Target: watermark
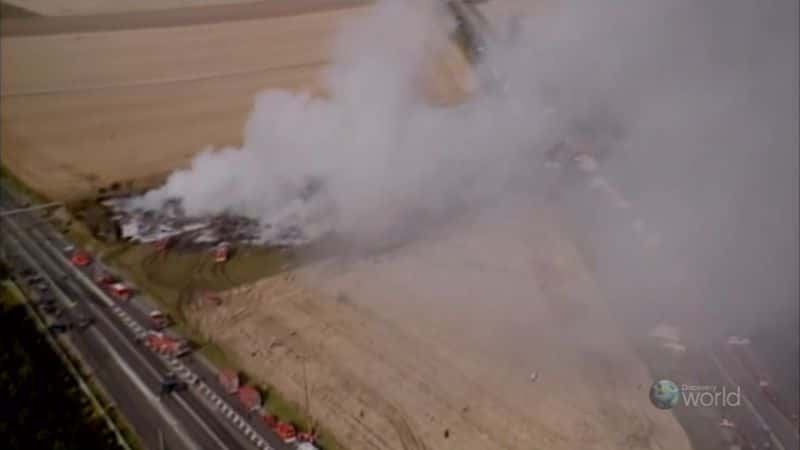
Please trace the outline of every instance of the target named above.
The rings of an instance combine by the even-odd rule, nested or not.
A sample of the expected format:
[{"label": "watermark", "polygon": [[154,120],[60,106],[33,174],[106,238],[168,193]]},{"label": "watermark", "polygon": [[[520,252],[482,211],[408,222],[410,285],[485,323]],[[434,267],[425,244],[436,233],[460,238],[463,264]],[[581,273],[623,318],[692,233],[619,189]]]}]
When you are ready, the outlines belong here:
[{"label": "watermark", "polygon": [[737,386],[732,389],[726,386],[710,385],[701,385],[683,384],[679,385],[669,379],[662,379],[654,382],[649,391],[649,397],[654,406],[660,409],[671,409],[679,404],[686,407],[701,408],[720,408],[737,407],[741,405],[741,388]]}]

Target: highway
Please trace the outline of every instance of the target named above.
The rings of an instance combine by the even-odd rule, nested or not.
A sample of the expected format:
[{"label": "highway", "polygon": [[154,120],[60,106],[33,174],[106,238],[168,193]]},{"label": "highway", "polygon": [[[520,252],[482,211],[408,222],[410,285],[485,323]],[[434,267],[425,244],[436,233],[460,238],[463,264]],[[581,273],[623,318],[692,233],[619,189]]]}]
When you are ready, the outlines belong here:
[{"label": "highway", "polygon": [[[794,450],[800,448],[800,443],[796,426],[766,395],[759,386],[759,382],[762,378],[754,373],[753,368],[748,366],[747,346],[718,343],[714,346],[712,359],[728,384],[740,387],[743,398],[743,405],[754,418],[760,429],[761,434],[767,434],[774,448],[780,450]],[[756,445],[761,444],[761,448],[770,448],[764,445],[765,439],[761,439]]]},{"label": "highway", "polygon": [[[658,243],[661,238],[656,224],[650,224],[637,215],[637,206],[626,200],[609,179],[605,178],[601,173],[586,174],[581,182],[568,186],[553,181],[555,188],[563,194],[556,200],[562,211],[576,223],[576,233],[593,243],[592,248],[601,255],[604,263],[598,267],[599,279],[625,281],[603,283],[603,288],[618,298],[635,297],[638,301],[625,303],[620,306],[623,316],[636,319],[624,321],[627,331],[635,336],[645,336],[655,326],[663,322],[680,325],[683,335],[681,339],[691,352],[702,354],[702,368],[687,364],[679,369],[699,379],[681,379],[681,383],[711,385],[730,390],[741,389],[741,405],[733,407],[716,407],[716,419],[712,418],[705,430],[712,433],[717,427],[723,435],[727,434],[716,420],[724,418],[733,422],[735,427],[729,428],[732,440],[743,450],[795,450],[799,448],[797,424],[791,416],[798,411],[790,411],[794,404],[779,397],[771,401],[758,384],[761,379],[769,379],[749,345],[740,346],[728,344],[723,336],[718,336],[703,326],[706,317],[700,309],[689,315],[684,308],[675,307],[674,294],[691,295],[687,285],[698,278],[686,278],[683,283],[665,284],[661,274],[680,273],[675,267],[670,254]],[[674,412],[692,421],[705,421],[715,415],[701,414],[687,407]],[[619,258],[624,263],[616,264],[615,258]],[[641,301],[641,295],[646,295],[646,301]],[[625,269],[615,271],[616,265]],[[632,265],[627,261],[636,261],[637,265]],[[590,221],[588,211],[594,214]],[[649,290],[643,290],[642,286],[649,286]]]},{"label": "highway", "polygon": [[[75,329],[63,335],[62,340],[75,350],[95,381],[107,392],[117,410],[127,419],[146,448],[157,449],[163,444],[172,449],[289,449],[255,416],[250,418],[234,398],[226,398],[216,382],[216,371],[207,362],[191,355],[177,361],[156,354],[138,342],[137,335],[146,323],[146,306],[138,301],[119,306],[91,281],[91,277],[71,264],[63,251],[71,244],[37,213],[24,212],[2,217],[4,251],[15,269],[32,268],[41,275],[58,301],[63,312],[58,322],[76,322],[80,315],[94,318],[94,324],[84,329]],[[160,396],[160,382],[163,376],[177,367],[188,381],[188,388]],[[16,194],[4,189],[0,201],[0,209],[5,211],[17,208],[23,203]]]}]

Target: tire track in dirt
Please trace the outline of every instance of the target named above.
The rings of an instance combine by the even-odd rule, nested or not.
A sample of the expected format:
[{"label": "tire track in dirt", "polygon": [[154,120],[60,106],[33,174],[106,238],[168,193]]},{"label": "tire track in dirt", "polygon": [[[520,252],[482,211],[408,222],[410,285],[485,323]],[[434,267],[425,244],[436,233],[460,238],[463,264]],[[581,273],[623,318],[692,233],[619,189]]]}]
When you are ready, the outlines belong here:
[{"label": "tire track in dirt", "polygon": [[[462,408],[437,393],[444,388],[430,382],[431,378],[419,374],[424,373],[437,373],[435,365],[415,365],[413,370],[407,363],[388,360],[383,353],[378,352],[363,341],[353,338],[352,333],[336,322],[332,321],[314,325],[347,340],[357,351],[372,358],[401,380],[410,380],[414,379],[425,380],[428,387],[425,394],[431,401],[441,405],[441,410],[456,411]],[[411,450],[419,448],[419,438],[415,436],[407,419],[403,419],[402,410],[367,383],[358,383],[354,386],[356,392],[362,392],[369,401],[363,402],[386,419],[386,423],[395,429],[405,448]],[[298,312],[291,315],[312,317],[315,315],[314,306],[296,298],[286,299],[289,294],[285,285],[283,289],[271,290],[269,297],[273,306],[275,301],[291,304],[291,308]],[[334,370],[340,380],[359,380],[358,372],[335,362],[321,363]],[[468,427],[473,429],[486,436],[493,435],[480,419],[461,415],[458,420]],[[295,347],[307,347],[312,344],[299,337],[294,337],[291,345]],[[490,398],[504,409],[513,409],[495,397]],[[484,393],[480,386],[472,386],[470,389]],[[437,421],[448,422],[447,417],[437,417]],[[406,388],[413,389],[410,384]],[[279,365],[284,363],[274,361]],[[370,318],[370,320],[381,320]]]}]

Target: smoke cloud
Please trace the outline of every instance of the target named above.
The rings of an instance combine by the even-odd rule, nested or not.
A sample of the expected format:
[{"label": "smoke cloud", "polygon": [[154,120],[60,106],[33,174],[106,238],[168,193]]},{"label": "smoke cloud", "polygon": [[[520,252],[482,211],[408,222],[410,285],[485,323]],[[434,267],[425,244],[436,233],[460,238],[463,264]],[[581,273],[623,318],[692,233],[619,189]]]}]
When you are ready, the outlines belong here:
[{"label": "smoke cloud", "polygon": [[[717,318],[729,329],[761,327],[789,314],[797,318],[798,92],[797,1],[787,0],[564,0],[538,14],[520,18],[492,17],[494,34],[477,74],[491,74],[494,82],[454,108],[430,106],[419,87],[422,68],[431,54],[448,43],[442,28],[455,26],[438,2],[378,1],[371,14],[342,28],[328,75],[329,99],[281,91],[260,93],[244,132],[244,147],[208,151],[197,156],[188,168],[173,173],[164,186],[145,195],[139,202],[154,205],[169,197],[180,197],[189,212],[230,211],[274,222],[276,217],[329,226],[358,243],[370,243],[401,235],[410,235],[465,212],[474,212],[511,197],[542,196],[548,176],[541,159],[548,147],[581,126],[594,126],[611,150],[601,169],[634,206],[627,217],[579,192],[563,201],[574,220],[589,231],[598,252],[599,272],[632,309],[653,305],[683,313],[700,310]],[[659,258],[643,264],[644,253],[624,241],[637,218],[660,234]],[[296,203],[297,193],[311,177],[323,181],[322,195],[308,205]]]}]

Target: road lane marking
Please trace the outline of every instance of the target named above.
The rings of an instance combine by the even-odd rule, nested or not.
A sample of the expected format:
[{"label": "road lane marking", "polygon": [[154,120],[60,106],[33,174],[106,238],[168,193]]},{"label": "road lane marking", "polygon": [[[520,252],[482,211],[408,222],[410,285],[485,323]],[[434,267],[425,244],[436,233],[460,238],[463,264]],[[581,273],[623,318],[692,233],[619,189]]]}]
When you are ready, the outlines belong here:
[{"label": "road lane marking", "polygon": [[158,398],[150,390],[139,376],[127,363],[121,355],[116,351],[99,330],[92,328],[92,330],[96,336],[98,341],[102,344],[118,365],[128,377],[143,394],[147,400],[159,413],[162,417],[174,430],[178,436],[188,447],[197,449],[201,448],[188,434],[186,431],[175,418],[163,405]]},{"label": "road lane marking", "polygon": [[[786,450],[782,443],[777,438],[774,434],[764,418],[756,409],[747,397],[747,395],[742,391],[741,397],[744,401],[746,406],[750,411],[758,420],[760,424],[767,432],[770,437],[770,440],[777,446],[778,450]],[[733,386],[737,386],[732,377],[722,364],[714,353],[712,349],[709,353],[712,360],[729,383]]]},{"label": "road lane marking", "polygon": [[[47,257],[47,253],[55,254],[55,260],[60,260],[64,265],[68,271],[77,276],[84,286],[90,290],[118,315],[124,315],[130,318],[115,302],[111,300],[107,294],[101,290],[80,270],[72,266],[71,263],[59,249],[55,248],[52,242],[45,236],[39,239],[39,245],[32,243],[31,245],[40,256],[45,256],[45,259],[57,273],[62,273],[65,277],[67,274],[54,261]],[[113,325],[103,313],[100,313],[101,319],[109,326],[111,330],[121,338],[123,344],[129,348],[136,357],[144,361],[146,368],[152,372],[155,370],[149,362],[135,349],[133,349],[130,343],[121,333],[117,327]],[[199,421],[200,426],[223,448],[227,448],[209,428],[207,424],[188,406],[182,398],[175,396],[178,402],[194,419]],[[55,236],[56,239],[63,243],[68,243],[54,229],[51,233],[42,232],[42,233]],[[142,330],[140,325],[136,322],[132,320],[130,322],[126,321],[127,326],[135,330]],[[229,416],[233,416],[241,421],[242,417],[225,404],[225,405],[230,412]],[[184,368],[191,376],[192,384],[200,378],[184,366]],[[29,255],[27,255],[27,251],[20,243],[20,247],[30,260],[35,260]],[[90,308],[96,310],[97,306],[91,302],[87,302]],[[81,292],[79,288],[75,288],[74,284],[70,287],[77,293]],[[24,233],[20,232],[24,239],[30,239],[30,237]],[[65,295],[63,297],[69,302],[73,302],[70,298]],[[39,234],[38,230],[32,230],[31,235],[35,233]],[[51,283],[60,290],[51,279]],[[163,357],[155,356],[163,361]],[[212,392],[206,387],[207,392]],[[41,222],[41,219],[33,218]],[[34,262],[34,266],[40,267]],[[267,444],[266,448],[271,449]],[[135,335],[139,337],[140,333]],[[141,336],[145,333],[142,331]],[[47,225],[43,221],[42,224]],[[70,279],[70,283],[74,282]],[[127,370],[131,370],[129,366]]]}]

